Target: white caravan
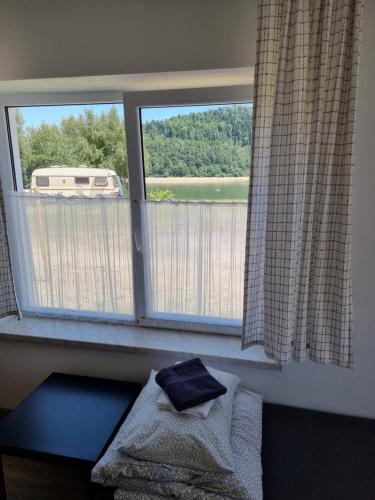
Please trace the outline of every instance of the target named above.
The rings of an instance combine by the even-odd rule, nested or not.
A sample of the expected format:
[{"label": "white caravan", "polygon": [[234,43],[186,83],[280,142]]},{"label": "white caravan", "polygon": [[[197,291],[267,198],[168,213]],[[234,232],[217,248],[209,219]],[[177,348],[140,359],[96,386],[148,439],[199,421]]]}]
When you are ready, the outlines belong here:
[{"label": "white caravan", "polygon": [[30,191],[33,193],[53,195],[58,195],[66,197],[79,196],[93,197],[100,196],[113,196],[120,197],[124,196],[123,188],[120,180],[115,171],[102,168],[93,168],[82,165],[78,167],[59,166],[58,165],[45,168],[40,168],[33,171]]}]

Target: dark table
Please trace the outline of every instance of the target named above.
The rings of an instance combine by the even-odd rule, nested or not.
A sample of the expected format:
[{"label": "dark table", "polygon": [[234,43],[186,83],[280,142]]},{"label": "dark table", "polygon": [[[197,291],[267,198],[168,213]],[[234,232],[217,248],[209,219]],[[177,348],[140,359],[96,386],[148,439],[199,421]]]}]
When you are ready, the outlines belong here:
[{"label": "dark table", "polygon": [[[0,421],[0,455],[8,455],[80,466],[87,476],[88,497],[90,497],[90,471],[109,445],[131,408],[141,389],[141,384],[57,373],[53,373],[8,415]],[[6,499],[5,483],[0,459],[0,500]]]}]

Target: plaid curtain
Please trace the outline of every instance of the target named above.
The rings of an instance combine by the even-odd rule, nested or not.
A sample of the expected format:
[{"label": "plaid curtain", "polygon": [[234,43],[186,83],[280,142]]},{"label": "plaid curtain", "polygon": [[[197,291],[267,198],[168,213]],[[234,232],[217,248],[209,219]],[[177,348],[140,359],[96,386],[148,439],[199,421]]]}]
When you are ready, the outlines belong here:
[{"label": "plaid curtain", "polygon": [[293,359],[302,361],[308,358],[320,363],[330,363],[345,367],[353,367],[352,325],[351,244],[351,194],[353,159],[353,135],[362,12],[362,0],[261,0],[258,9],[258,31],[255,76],[252,169],[249,199],[245,275],[244,321],[242,343],[243,348],[262,343],[268,356],[283,365]]},{"label": "plaid curtain", "polygon": [[2,184],[0,179],[0,318],[11,315],[19,315],[19,311],[15,293],[11,265],[9,248],[6,223],[4,200]]}]

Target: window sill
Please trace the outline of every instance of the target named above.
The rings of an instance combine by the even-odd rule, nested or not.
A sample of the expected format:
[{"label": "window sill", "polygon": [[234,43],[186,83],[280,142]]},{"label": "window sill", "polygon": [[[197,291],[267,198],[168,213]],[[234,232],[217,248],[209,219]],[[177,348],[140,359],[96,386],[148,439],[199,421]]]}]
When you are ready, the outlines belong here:
[{"label": "window sill", "polygon": [[242,352],[239,337],[200,333],[201,334],[135,326],[115,325],[83,321],[43,318],[24,317],[19,320],[15,317],[8,317],[0,320],[0,340],[15,340],[72,346],[86,348],[102,349],[152,355],[171,356],[178,358],[189,356],[199,356],[207,360],[225,363],[272,369],[280,369],[279,365],[265,356],[262,346],[254,346]]}]

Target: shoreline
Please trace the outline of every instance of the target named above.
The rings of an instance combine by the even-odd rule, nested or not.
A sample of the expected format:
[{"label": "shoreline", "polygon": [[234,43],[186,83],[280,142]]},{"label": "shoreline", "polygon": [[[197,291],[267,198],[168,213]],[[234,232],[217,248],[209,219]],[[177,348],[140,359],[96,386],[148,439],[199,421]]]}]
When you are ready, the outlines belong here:
[{"label": "shoreline", "polygon": [[244,177],[155,177],[145,177],[146,183],[155,184],[195,184],[199,183],[206,184],[214,184],[237,183],[249,182],[249,177],[248,176]]}]

